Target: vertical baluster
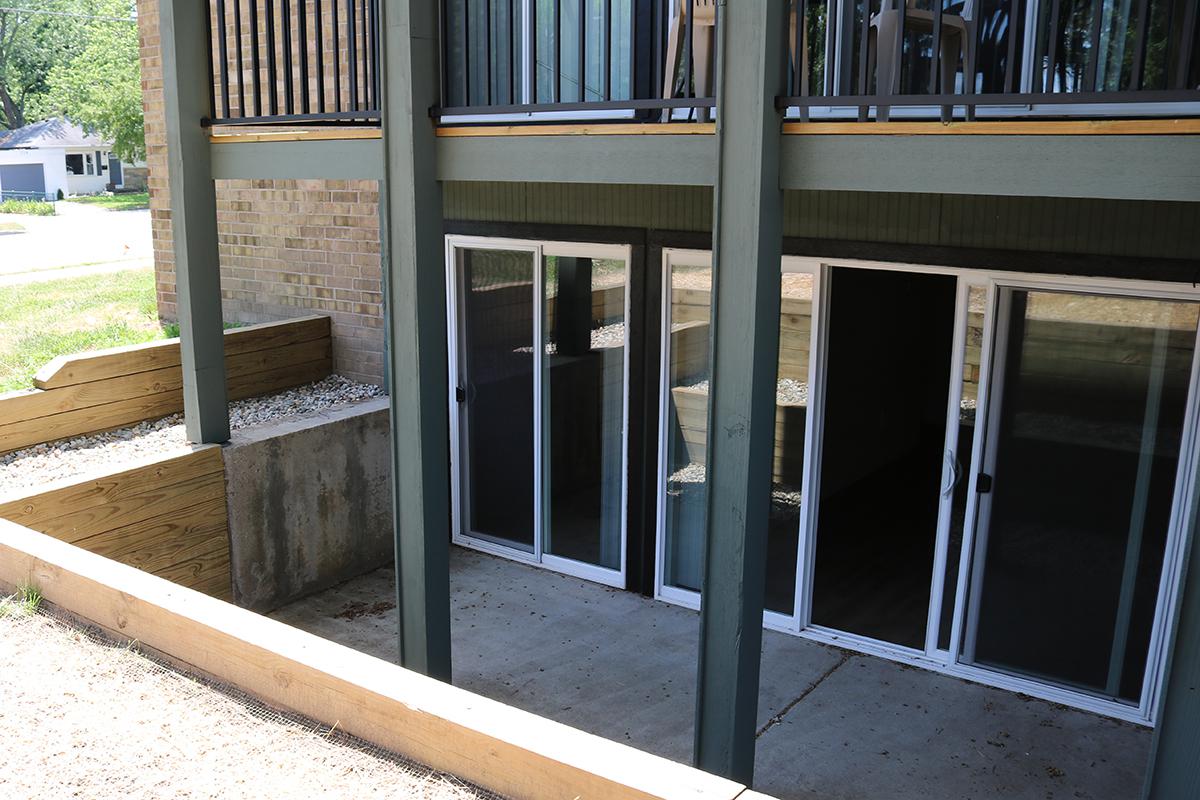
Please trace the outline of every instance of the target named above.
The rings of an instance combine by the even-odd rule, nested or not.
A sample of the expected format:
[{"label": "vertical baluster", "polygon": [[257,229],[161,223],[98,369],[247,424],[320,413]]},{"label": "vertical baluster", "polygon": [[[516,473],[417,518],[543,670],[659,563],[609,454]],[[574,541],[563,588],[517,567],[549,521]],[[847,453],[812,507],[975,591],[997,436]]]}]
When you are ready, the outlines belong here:
[{"label": "vertical baluster", "polygon": [[[903,79],[905,60],[904,54],[907,31],[906,23],[907,19],[905,0],[894,0],[899,10],[896,37],[895,70],[892,79],[892,85],[887,88],[886,93],[890,95],[903,92]],[[882,87],[877,87],[877,91],[883,93]]]},{"label": "vertical baluster", "polygon": [[265,0],[267,35],[267,54],[269,83],[268,88],[269,98],[269,113],[274,116],[279,114],[278,97],[278,79],[276,45],[274,4],[275,0]]},{"label": "vertical baluster", "polygon": [[341,78],[342,70],[342,59],[340,15],[339,0],[332,0],[331,10],[332,14],[332,34],[334,65],[334,101],[335,111],[340,113],[344,108]]},{"label": "vertical baluster", "polygon": [[1186,3],[1184,11],[1176,76],[1173,89],[1188,89],[1188,79],[1196,35],[1197,7],[1200,3],[1196,0],[1191,0]]},{"label": "vertical baluster", "polygon": [[238,111],[238,116],[248,116],[245,101],[243,42],[243,32],[241,5],[241,0],[234,0],[234,27],[236,35],[237,48],[236,57],[237,79]]},{"label": "vertical baluster", "polygon": [[953,87],[941,87],[941,60],[942,22],[944,6],[944,0],[931,0],[933,8],[932,41],[932,46],[930,64],[929,93],[935,95],[940,94],[943,90],[951,92]]},{"label": "vertical baluster", "polygon": [[209,119],[218,119],[216,100],[215,84],[216,80],[216,65],[213,52],[213,38],[212,9],[208,8],[205,13],[206,35],[206,50],[209,69],[208,82],[209,106]]},{"label": "vertical baluster", "polygon": [[1148,30],[1149,12],[1149,0],[1139,0],[1138,9],[1138,25],[1135,40],[1135,51],[1133,57],[1129,90],[1136,91],[1140,89],[1145,57]]},{"label": "vertical baluster", "polygon": [[491,8],[492,0],[483,0],[484,12],[483,38],[484,46],[484,105],[492,105],[493,96],[492,91],[492,38],[493,32]]},{"label": "vertical baluster", "polygon": [[515,17],[515,0],[508,0],[507,7],[507,24],[506,33],[507,51],[506,68],[507,104],[516,104],[515,89],[515,78],[518,62],[514,59],[517,48]]},{"label": "vertical baluster", "polygon": [[602,7],[601,44],[599,62],[599,67],[601,74],[601,96],[603,100],[608,101],[612,100],[611,83],[612,61],[612,0],[603,0]]},{"label": "vertical baluster", "polygon": [[462,28],[461,32],[463,45],[462,72],[461,88],[464,106],[472,106],[470,91],[470,73],[473,59],[470,44],[470,33],[469,0],[461,0],[462,14]]},{"label": "vertical baluster", "polygon": [[286,113],[290,115],[295,113],[294,94],[295,77],[293,71],[292,32],[291,6],[292,0],[282,0],[282,12],[281,16],[282,34],[282,43],[284,66],[284,86]]},{"label": "vertical baluster", "polygon": [[1017,70],[1017,42],[1025,25],[1020,17],[1017,0],[1007,0],[1008,14],[1008,39],[1007,46],[1005,79],[1003,92],[1020,92],[1019,79],[1019,74]]},{"label": "vertical baluster", "polygon": [[[381,77],[379,72],[380,62],[380,38],[381,32],[379,26],[379,0],[370,0],[371,16],[371,32],[372,96],[373,100],[372,109],[378,111],[382,109],[382,102],[380,98],[381,90]],[[444,46],[444,39],[439,38],[439,42]]]},{"label": "vertical baluster", "polygon": [[230,85],[228,73],[229,60],[228,55],[228,26],[226,9],[224,0],[217,0],[216,5],[217,20],[219,28],[217,41],[220,60],[219,70],[221,86],[221,118],[230,118]]},{"label": "vertical baluster", "polygon": [[[863,10],[860,28],[860,45],[858,62],[859,76],[859,95],[868,95],[870,84],[868,73],[869,37],[870,32],[871,0],[863,0]],[[859,108],[859,122],[868,120],[869,106],[862,104]],[[882,87],[876,86],[876,94],[883,94]]]},{"label": "vertical baluster", "polygon": [[528,44],[531,56],[527,66],[528,72],[529,96],[525,100],[530,103],[538,102],[537,81],[538,74],[537,69],[538,56],[537,39],[537,0],[530,0],[528,5],[531,23],[526,26],[530,40]]},{"label": "vertical baluster", "polygon": [[553,77],[553,90],[552,101],[557,104],[561,99],[561,0],[554,0],[553,26],[554,30]]},{"label": "vertical baluster", "polygon": [[262,116],[262,94],[260,64],[258,10],[259,0],[250,0],[251,47],[252,89],[254,98],[253,109],[253,116]]},{"label": "vertical baluster", "polygon": [[349,82],[349,110],[359,111],[358,77],[357,26],[355,0],[346,0],[347,12],[347,26]]},{"label": "vertical baluster", "polygon": [[314,20],[316,40],[315,54],[316,68],[317,113],[326,113],[326,104],[324,70],[324,48],[325,44],[324,33],[323,0],[314,0]]},{"label": "vertical baluster", "polygon": [[359,17],[361,29],[360,58],[360,71],[362,82],[361,93],[364,109],[371,107],[371,89],[372,81],[370,55],[368,9],[367,0],[360,0]]},{"label": "vertical baluster", "polygon": [[[1060,0],[1052,0],[1049,20],[1047,46],[1047,61],[1044,92],[1051,93],[1055,91],[1054,79],[1058,50]],[[1064,85],[1063,90],[1067,90]]]},{"label": "vertical baluster", "polygon": [[578,0],[578,16],[577,20],[578,34],[578,51],[577,55],[578,67],[578,100],[582,102],[586,101],[586,42],[587,0]]},{"label": "vertical baluster", "polygon": [[693,98],[697,96],[692,85],[692,81],[694,6],[694,0],[681,0],[686,6],[685,33],[685,40],[683,50],[684,82],[683,89],[683,98]]},{"label": "vertical baluster", "polygon": [[1099,60],[1105,56],[1100,53],[1100,37],[1104,3],[1100,0],[1091,0],[1090,5],[1092,16],[1088,39],[1088,61],[1082,86],[1077,86],[1076,91],[1096,91],[1099,72]]},{"label": "vertical baluster", "polygon": [[298,40],[300,63],[300,79],[301,113],[310,114],[309,78],[308,65],[309,67],[308,52],[309,44],[307,18],[307,6],[308,0],[298,0]]}]

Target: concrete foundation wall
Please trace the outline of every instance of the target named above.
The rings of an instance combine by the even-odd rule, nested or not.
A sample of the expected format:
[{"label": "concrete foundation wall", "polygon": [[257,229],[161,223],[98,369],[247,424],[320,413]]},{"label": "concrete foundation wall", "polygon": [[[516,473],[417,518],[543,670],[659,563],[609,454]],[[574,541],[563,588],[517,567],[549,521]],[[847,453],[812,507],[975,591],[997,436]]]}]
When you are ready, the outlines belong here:
[{"label": "concrete foundation wall", "polygon": [[263,612],[383,566],[394,559],[391,512],[388,401],[384,397],[360,404],[234,434],[224,451],[234,599],[240,606]]}]

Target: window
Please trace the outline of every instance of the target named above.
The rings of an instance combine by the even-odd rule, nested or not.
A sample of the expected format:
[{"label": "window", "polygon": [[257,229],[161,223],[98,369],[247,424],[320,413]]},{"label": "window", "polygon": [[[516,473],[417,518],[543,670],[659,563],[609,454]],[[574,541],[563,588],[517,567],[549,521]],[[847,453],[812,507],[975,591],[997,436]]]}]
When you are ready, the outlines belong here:
[{"label": "window", "polygon": [[84,174],[84,160],[82,154],[66,154],[66,168],[68,173],[74,175],[80,175]]},{"label": "window", "polygon": [[85,175],[92,175],[96,174],[95,169],[94,156],[90,152],[84,156],[85,162]]}]

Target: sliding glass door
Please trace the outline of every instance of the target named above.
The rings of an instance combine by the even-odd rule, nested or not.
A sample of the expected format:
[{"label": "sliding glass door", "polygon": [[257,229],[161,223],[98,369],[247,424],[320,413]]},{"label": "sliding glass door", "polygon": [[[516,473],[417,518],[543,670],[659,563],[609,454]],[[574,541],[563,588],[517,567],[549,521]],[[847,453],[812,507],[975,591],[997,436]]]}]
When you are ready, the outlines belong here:
[{"label": "sliding glass door", "polygon": [[984,453],[975,486],[978,509],[960,658],[963,662],[1136,705],[1142,702],[1148,659],[1161,605],[1160,591],[1177,505],[1180,468],[1200,306],[1192,302],[1002,287],[998,291]]},{"label": "sliding glass door", "polygon": [[[969,271],[785,258],[782,268],[779,355],[765,583],[766,625],[1136,721],[1152,718],[1163,636],[1178,572],[1182,509],[1188,501],[1187,478],[1196,463],[1194,386],[1200,299],[1185,288]],[[708,253],[670,250],[664,256],[661,352],[658,597],[694,607],[699,605],[707,507],[712,277]]]},{"label": "sliding glass door", "polygon": [[453,465],[456,541],[623,587],[626,478],[628,263],[626,248],[451,238],[449,247]]}]

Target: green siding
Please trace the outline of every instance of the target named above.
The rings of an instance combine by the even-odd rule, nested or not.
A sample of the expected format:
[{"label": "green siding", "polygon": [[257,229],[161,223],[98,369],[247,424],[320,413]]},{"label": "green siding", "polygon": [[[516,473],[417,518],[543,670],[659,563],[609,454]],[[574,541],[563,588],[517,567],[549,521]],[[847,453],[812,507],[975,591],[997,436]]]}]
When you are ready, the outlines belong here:
[{"label": "green siding", "polygon": [[[1085,254],[1195,259],[1200,255],[1200,203],[997,196],[850,192],[788,191],[784,203],[784,235],[792,237]],[[710,231],[712,220],[712,191],[708,187],[572,184],[451,182],[444,185],[444,216],[449,220],[611,226],[680,231]]]}]

